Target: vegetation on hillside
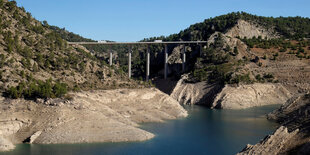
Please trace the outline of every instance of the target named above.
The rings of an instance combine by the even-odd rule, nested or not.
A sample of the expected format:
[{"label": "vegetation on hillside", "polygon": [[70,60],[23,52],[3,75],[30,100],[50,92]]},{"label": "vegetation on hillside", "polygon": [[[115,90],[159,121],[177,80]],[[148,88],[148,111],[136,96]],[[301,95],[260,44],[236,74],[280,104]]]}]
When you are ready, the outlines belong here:
[{"label": "vegetation on hillside", "polygon": [[58,29],[57,27],[49,26],[46,21],[40,22],[36,20],[23,8],[16,6],[16,1],[10,1],[6,2],[0,0],[0,87],[0,91],[9,97],[16,98],[22,97],[29,98],[42,97],[40,98],[61,97],[68,91],[73,90],[104,89],[122,87],[134,87],[138,85],[133,81],[128,81],[124,72],[119,72],[118,69],[110,68],[106,62],[96,57],[82,47],[78,46],[68,46],[66,40],[77,41],[91,41],[69,32]]},{"label": "vegetation on hillside", "polygon": [[163,36],[159,37],[154,37],[145,39],[142,41],[163,40],[171,41],[186,40],[207,40],[213,33],[218,32],[224,33],[230,28],[234,26],[240,19],[251,22],[256,23],[262,26],[267,29],[274,29],[284,38],[289,39],[293,39],[297,40],[303,38],[310,38],[310,19],[301,17],[268,17],[258,16],[250,14],[243,12],[233,12],[228,14],[207,19],[201,23],[197,23],[192,25],[188,28],[179,32],[180,33],[170,35],[166,37]]},{"label": "vegetation on hillside", "polygon": [[[291,43],[285,39],[291,39],[310,38],[309,31],[310,33],[310,22],[309,18],[295,17],[280,17],[276,18],[270,17],[264,17],[253,15],[243,12],[235,12],[208,19],[203,22],[192,25],[188,28],[175,34],[165,37],[164,36],[147,38],[140,41],[147,41],[162,40],[167,41],[190,40],[207,40],[213,33],[218,32],[225,33],[227,30],[235,25],[239,19],[241,19],[258,24],[268,29],[273,29],[283,37],[276,39],[267,40],[264,38],[240,38],[251,48],[255,46],[256,47],[267,49],[274,47],[279,47],[280,52],[292,48],[290,52],[294,52],[299,57],[307,58],[307,55],[302,53],[302,48],[298,45],[289,44]],[[145,74],[145,48],[137,47],[133,47],[133,76],[138,79],[142,79]],[[218,48],[222,45],[218,44],[217,48],[211,47],[205,51],[206,55],[198,60],[204,63],[210,63],[210,59],[219,59],[217,60],[212,60],[215,65],[221,65],[223,64],[215,61],[223,61],[226,56],[235,57],[238,53],[238,49],[235,47],[222,47],[225,51],[229,51],[226,55],[221,56],[213,54],[210,53],[218,52]],[[162,56],[163,48],[162,46],[155,45],[151,47],[153,53],[151,57],[152,59],[151,63],[152,71],[156,72],[163,68],[163,60]],[[112,46],[113,51],[117,51],[118,55],[115,62],[119,64],[122,71],[127,72],[128,59],[127,61],[128,46]],[[95,46],[89,45],[85,48],[96,53],[108,53],[109,47],[97,45]],[[69,41],[88,41],[88,39],[82,38],[78,38],[81,36],[75,35],[76,39],[70,39],[67,34],[64,29],[57,28],[63,39],[67,39]],[[195,74],[200,76],[206,72],[209,72],[210,68],[209,68],[204,72],[200,69],[196,70],[193,65],[188,64],[193,68],[189,70],[194,70]],[[169,46],[169,51],[170,51],[178,45]],[[197,59],[193,60],[189,59],[189,63],[195,63]],[[108,62],[107,55],[103,58],[107,64]],[[236,78],[245,79],[241,75],[239,76]],[[201,78],[196,78],[203,80],[207,77]],[[241,80],[232,80],[236,82]],[[196,49],[193,45],[192,49]],[[276,59],[275,55],[272,59]],[[221,78],[226,80],[229,78]],[[245,78],[248,73],[245,73]],[[222,71],[216,71],[220,73]],[[214,68],[210,70],[215,70]]]},{"label": "vegetation on hillside", "polygon": [[[214,32],[224,33],[237,24],[238,20],[242,19],[251,23],[259,25],[266,29],[276,33],[280,36],[280,38],[274,39],[268,39],[260,37],[256,38],[239,38],[249,46],[249,48],[258,48],[269,49],[273,48],[277,49],[270,59],[271,60],[276,60],[279,55],[279,53],[288,52],[288,54],[294,54],[299,58],[310,58],[305,51],[309,48],[309,41],[305,38],[310,38],[310,19],[301,17],[265,17],[253,15],[243,12],[235,12],[208,19],[203,22],[191,25],[190,27],[175,34],[170,35],[166,37],[162,36],[143,39],[142,41],[147,41],[162,40],[166,41],[191,40],[208,40]],[[215,82],[224,83],[251,83],[255,81],[259,82],[263,82],[267,81],[272,82],[276,82],[275,77],[269,78],[269,76],[261,75],[253,79],[250,73],[244,71],[240,72],[241,67],[252,60],[246,57],[238,60],[234,57],[239,54],[237,47],[230,47],[224,44],[219,36],[218,41],[210,46],[206,49],[204,49],[202,57],[195,56],[199,58],[188,62],[194,62],[195,64],[191,69],[191,81],[203,81],[207,80],[211,83]],[[292,40],[297,40],[297,43],[292,43]],[[259,63],[257,64],[261,66],[263,64]],[[226,61],[229,59],[234,61]]]},{"label": "vegetation on hillside", "polygon": [[[302,59],[303,58],[310,59],[310,55],[307,55],[306,49],[307,50],[308,50],[310,46],[310,40],[303,39],[303,40],[296,41],[292,42],[291,40],[287,40],[282,38],[268,39],[262,39],[261,37],[255,38],[257,37],[255,37],[248,39],[249,38],[244,38],[242,39],[240,38],[242,41],[247,44],[249,48],[255,48],[270,49],[272,48],[276,49],[281,53],[288,52],[288,54],[293,54]],[[274,60],[278,55],[277,52],[274,56]],[[266,59],[266,56],[263,58]]]},{"label": "vegetation on hillside", "polygon": [[[113,64],[117,64],[118,67],[117,72],[128,73],[128,53],[131,47],[132,49],[132,73],[133,78],[140,80],[144,80],[145,76],[146,46],[140,46],[134,45],[130,46],[122,45],[83,45],[87,50],[91,51],[94,56],[108,64],[109,64],[109,53],[111,49],[113,53],[117,53],[114,55]],[[68,31],[64,28],[60,28],[56,26],[51,26],[46,23],[48,22],[43,22],[46,27],[54,31],[60,35],[62,39],[66,40],[70,42],[77,42],[81,41],[88,42],[94,41],[95,40],[88,39],[81,36]],[[151,54],[152,62],[151,60],[152,71],[156,72],[162,68],[162,61],[154,57],[163,51],[163,46],[159,45],[151,45],[149,49],[153,52]],[[161,63],[156,63],[159,61]]]},{"label": "vegetation on hillside", "polygon": [[[174,34],[167,37],[156,37],[140,40],[147,41],[162,40],[166,41],[189,40],[208,40],[209,37],[216,32],[224,33],[230,28],[234,26],[241,19],[258,24],[266,28],[275,30],[282,37],[277,39],[253,38],[239,38],[251,48],[261,48],[265,49],[276,48],[281,52],[288,51],[300,58],[310,58],[304,51],[309,42],[301,40],[299,38],[310,38],[310,21],[308,18],[296,17],[280,17],[276,18],[270,17],[264,17],[253,15],[243,12],[235,12],[209,19],[207,19],[203,22],[195,24],[177,34]],[[202,57],[193,60],[189,59],[188,63],[195,63],[195,65],[189,64],[193,81],[201,81],[206,80],[212,83],[216,82],[223,83],[237,83],[242,82],[251,84],[254,80],[250,78],[250,74],[246,72],[241,73],[237,71],[246,63],[250,61],[247,57],[242,60],[236,60],[235,58],[239,53],[238,48],[224,45],[220,36],[216,42],[203,51]],[[142,80],[145,75],[145,47],[133,46],[132,61],[132,65],[133,77]],[[122,74],[128,72],[128,61],[127,54],[130,47],[124,46],[113,46],[112,50],[117,52],[117,56],[114,62],[120,66],[115,69],[116,73]],[[65,40],[74,42],[81,41],[93,41],[93,40],[82,37],[57,26],[51,26],[44,20],[41,27],[47,28]],[[162,56],[163,46],[154,45],[150,47],[152,52],[151,59],[151,63],[152,71],[156,72],[163,68]],[[108,54],[109,46],[95,45],[84,45],[95,57],[101,61],[101,64],[108,64]],[[65,59],[65,62],[72,62],[72,66],[77,66],[76,69],[81,70],[86,67],[84,62],[77,65],[73,56],[72,60]],[[255,76],[255,81],[271,81],[265,75]],[[293,44],[289,39],[296,39],[300,40],[297,44]],[[40,27],[32,28],[39,33],[43,33]],[[173,45],[168,47],[170,51],[178,45]],[[276,59],[279,53],[275,53],[271,59]],[[44,62],[43,64],[58,64],[51,62]],[[92,58],[91,54],[87,53],[88,58]],[[27,59],[22,62],[27,66]],[[82,53],[85,53],[80,49],[76,49]],[[56,62],[62,62],[60,59]],[[24,52],[26,56],[28,52]],[[38,66],[42,68],[39,64]]]},{"label": "vegetation on hillside", "polygon": [[191,77],[190,81],[194,82],[201,81],[208,81],[209,83],[232,84],[242,82],[249,83],[253,83],[250,79],[248,74],[234,75],[239,66],[243,64],[242,60],[237,63],[232,58],[237,55],[238,51],[235,47],[233,51],[229,46],[224,47],[224,42],[221,34],[219,34],[215,40],[215,42],[206,49],[204,49],[201,57],[197,59],[196,63],[191,73]]},{"label": "vegetation on hillside", "polygon": [[23,97],[28,99],[43,98],[48,98],[63,97],[63,95],[67,93],[67,86],[65,83],[57,82],[53,83],[51,78],[45,81],[37,80],[31,79],[33,80],[26,82],[28,83],[22,82],[20,83],[16,86],[11,86],[5,93],[6,96],[14,99]]}]

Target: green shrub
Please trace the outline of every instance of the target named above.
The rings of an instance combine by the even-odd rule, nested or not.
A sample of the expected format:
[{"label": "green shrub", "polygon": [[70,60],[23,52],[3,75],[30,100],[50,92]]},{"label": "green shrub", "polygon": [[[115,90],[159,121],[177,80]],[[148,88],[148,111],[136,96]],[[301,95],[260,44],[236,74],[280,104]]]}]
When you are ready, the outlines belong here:
[{"label": "green shrub", "polygon": [[67,86],[67,84],[63,83],[57,82],[53,84],[52,80],[50,79],[48,80],[44,81],[46,82],[40,80],[36,81],[37,80],[31,80],[31,81],[27,83],[21,82],[18,86],[14,87],[11,87],[4,93],[7,97],[15,99],[17,98],[21,98],[23,97],[27,99],[42,98],[51,98],[60,97],[64,96],[67,92],[68,91]]},{"label": "green shrub", "polygon": [[286,48],[282,48],[278,51],[282,52],[286,52],[288,50]]},{"label": "green shrub", "polygon": [[227,45],[224,50],[227,52],[230,52],[231,51],[231,47],[228,45]]},{"label": "green shrub", "polygon": [[255,76],[256,80],[260,81],[262,78],[260,74],[259,74]]},{"label": "green shrub", "polygon": [[249,84],[253,83],[253,82],[250,77],[249,74],[249,73],[247,74],[239,75],[235,75],[235,77],[234,77],[231,79],[230,79],[229,83],[232,84],[244,83]]},{"label": "green shrub", "polygon": [[84,62],[81,62],[79,65],[79,71],[82,73],[85,71],[86,65]]},{"label": "green shrub", "polygon": [[53,87],[53,92],[56,97],[61,97],[65,94],[67,93],[67,85],[64,83],[62,83],[56,82],[54,86]]},{"label": "green shrub", "polygon": [[193,73],[192,72],[194,78],[199,81],[206,81],[208,78],[208,74],[206,70],[204,69],[196,69],[198,70],[194,70]]},{"label": "green shrub", "polygon": [[0,54],[0,68],[4,67],[5,62],[6,58],[7,57],[3,54]]},{"label": "green shrub", "polygon": [[237,48],[238,47],[234,47],[234,51],[233,51],[235,56],[239,54],[239,52]]},{"label": "green shrub", "polygon": [[4,3],[3,4],[3,0],[0,0],[0,7],[2,7]]},{"label": "green shrub", "polygon": [[44,27],[41,25],[37,25],[39,26],[34,26],[33,25],[32,30],[37,33],[42,34],[45,32]]},{"label": "green shrub", "polygon": [[20,98],[20,94],[18,92],[16,87],[10,87],[7,91],[8,97],[14,99]]},{"label": "green shrub", "polygon": [[298,52],[301,53],[305,53],[305,50],[301,47],[299,47]]},{"label": "green shrub", "polygon": [[310,93],[306,93],[308,94],[305,94],[305,98],[308,99],[310,99]]},{"label": "green shrub", "polygon": [[269,74],[264,74],[264,76],[263,77],[267,79],[270,79],[275,77],[273,75],[268,73]]},{"label": "green shrub", "polygon": [[263,59],[266,60],[267,58],[266,54],[265,56],[264,54]]}]

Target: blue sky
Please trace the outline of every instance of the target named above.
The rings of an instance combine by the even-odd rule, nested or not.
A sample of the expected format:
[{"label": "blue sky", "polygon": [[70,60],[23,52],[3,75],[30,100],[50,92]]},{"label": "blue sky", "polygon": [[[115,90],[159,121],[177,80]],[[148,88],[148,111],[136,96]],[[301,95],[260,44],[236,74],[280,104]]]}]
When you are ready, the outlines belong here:
[{"label": "blue sky", "polygon": [[145,38],[162,35],[166,36],[170,34],[177,33],[195,23],[201,22],[205,19],[237,11],[244,11],[253,14],[264,16],[272,16],[276,17],[281,16],[297,16],[310,17],[310,0],[211,0],[122,0],[16,0],[19,6],[23,6],[28,11],[37,19],[41,21],[47,20],[49,24],[61,27],[85,37],[97,40],[130,41],[137,41]]}]

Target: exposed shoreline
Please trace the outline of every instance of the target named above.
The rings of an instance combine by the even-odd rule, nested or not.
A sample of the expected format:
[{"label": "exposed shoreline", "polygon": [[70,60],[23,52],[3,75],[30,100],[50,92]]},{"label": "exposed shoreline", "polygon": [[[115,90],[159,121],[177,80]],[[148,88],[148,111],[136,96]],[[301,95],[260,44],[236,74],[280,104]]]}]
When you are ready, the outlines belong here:
[{"label": "exposed shoreline", "polygon": [[257,107],[267,105],[279,104],[283,104],[292,97],[292,93],[288,90],[280,83],[261,83],[247,84],[231,85],[209,84],[205,81],[197,83],[186,83],[185,81],[188,75],[184,75],[177,83],[175,87],[169,95],[183,105],[186,104],[194,104],[205,105],[211,108],[222,109],[244,109],[253,107]]},{"label": "exposed shoreline", "polygon": [[154,88],[149,89],[123,89],[113,90],[95,91],[72,93],[73,98],[71,101],[59,99],[52,99],[47,101],[39,100],[36,102],[19,99],[17,100],[1,99],[3,103],[0,110],[0,150],[7,151],[14,149],[14,144],[18,144],[24,142],[44,144],[79,143],[112,142],[139,141],[147,140],[153,138],[154,134],[143,130],[139,128],[139,123],[148,122],[163,122],[164,120],[185,117],[188,115],[185,109],[176,101],[167,95]]},{"label": "exposed shoreline", "polygon": [[[129,89],[103,90],[71,93],[73,100],[56,99],[31,101],[20,99],[14,100],[2,98],[0,99],[3,103],[0,108],[0,151],[8,151],[15,148],[14,144],[19,144],[23,142],[41,144],[61,144],[84,143],[111,142],[142,141],[153,138],[155,135],[139,128],[139,123],[152,122],[164,122],[165,120],[185,117],[188,115],[186,111],[175,98],[175,96],[170,96],[154,88],[148,89]],[[219,92],[215,98],[216,102],[220,101],[226,103],[233,99],[233,103],[237,103],[236,99],[229,97],[224,97],[228,94],[235,96],[241,93],[240,102],[244,103],[242,94],[249,90],[255,92],[253,97],[256,97],[255,103],[250,101],[246,104],[240,104],[232,108],[222,106],[219,108],[230,109],[241,109],[258,106],[268,105],[270,104],[258,104],[258,98],[263,101],[263,98],[275,99],[273,104],[277,104],[292,96],[287,90],[279,84],[254,84],[236,87],[226,87]],[[280,141],[290,143],[296,139],[300,139],[301,135],[305,135],[304,131],[288,129],[291,124],[286,124],[275,131],[275,133],[260,143],[255,145],[249,145],[240,153],[258,152],[262,153],[262,148],[268,148],[270,152],[277,153],[284,150],[274,149],[263,144],[271,142],[277,148],[284,146]],[[283,116],[292,106],[298,111],[304,103],[300,105],[296,103],[301,101],[300,97],[293,97],[284,105],[273,113],[268,115],[268,117],[278,121],[280,116]],[[260,89],[263,93],[265,88],[272,92],[266,95],[259,93]],[[307,119],[307,110],[302,115]],[[280,94],[281,98],[277,100],[276,99]],[[222,99],[217,98],[222,95]],[[279,122],[281,126],[284,123]],[[226,104],[218,103],[224,105]]]}]

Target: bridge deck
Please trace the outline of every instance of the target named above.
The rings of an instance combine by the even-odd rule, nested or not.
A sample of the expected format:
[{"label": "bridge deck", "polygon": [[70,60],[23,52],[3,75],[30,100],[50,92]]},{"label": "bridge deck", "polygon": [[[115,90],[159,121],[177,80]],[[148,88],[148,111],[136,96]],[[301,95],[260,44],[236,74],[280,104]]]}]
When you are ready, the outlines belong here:
[{"label": "bridge deck", "polygon": [[95,45],[99,44],[104,45],[130,45],[147,44],[198,44],[207,43],[207,41],[170,41],[166,42],[68,42],[68,44],[73,45]]}]

